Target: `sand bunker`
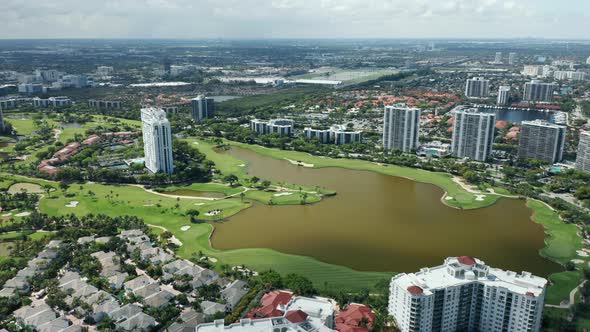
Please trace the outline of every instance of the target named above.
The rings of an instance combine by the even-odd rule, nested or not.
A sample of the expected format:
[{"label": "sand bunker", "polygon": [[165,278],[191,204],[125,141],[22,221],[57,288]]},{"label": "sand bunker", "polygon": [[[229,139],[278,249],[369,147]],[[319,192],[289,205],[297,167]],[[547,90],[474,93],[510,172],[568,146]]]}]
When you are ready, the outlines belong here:
[{"label": "sand bunker", "polygon": [[288,196],[293,194],[294,193],[286,192],[284,193],[280,193],[272,195],[275,197]]},{"label": "sand bunker", "polygon": [[179,229],[182,231],[186,231],[190,229],[192,227],[190,226],[183,226]]},{"label": "sand bunker", "polygon": [[451,200],[454,198],[450,196],[446,196],[445,199],[446,200]]},{"label": "sand bunker", "polygon": [[476,196],[475,200],[478,201],[484,201],[484,200],[486,196],[487,195],[476,195]]},{"label": "sand bunker", "polygon": [[220,214],[221,212],[221,210],[213,210],[211,211],[210,211],[206,213],[205,212],[205,216],[215,216]]},{"label": "sand bunker", "polygon": [[17,217],[25,217],[31,215],[31,212],[22,212],[14,215]]},{"label": "sand bunker", "polygon": [[77,207],[77,206],[79,203],[79,201],[71,201],[70,203],[65,205],[65,206],[69,208],[73,208]]}]

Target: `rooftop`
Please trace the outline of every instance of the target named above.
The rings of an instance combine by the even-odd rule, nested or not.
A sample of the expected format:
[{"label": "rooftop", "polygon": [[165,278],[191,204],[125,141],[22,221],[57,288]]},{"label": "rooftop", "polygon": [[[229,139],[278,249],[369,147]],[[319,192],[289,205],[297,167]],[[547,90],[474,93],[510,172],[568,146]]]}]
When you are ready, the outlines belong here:
[{"label": "rooftop", "polygon": [[518,273],[489,267],[482,261],[478,259],[466,256],[459,257],[450,257],[446,259],[444,264],[433,268],[423,268],[420,272],[407,274],[403,273],[395,276],[392,280],[403,289],[414,295],[432,295],[434,290],[473,282],[477,282],[492,286],[505,288],[512,292],[523,295],[530,293],[536,297],[541,295],[547,283],[546,279],[535,276],[527,272]]}]

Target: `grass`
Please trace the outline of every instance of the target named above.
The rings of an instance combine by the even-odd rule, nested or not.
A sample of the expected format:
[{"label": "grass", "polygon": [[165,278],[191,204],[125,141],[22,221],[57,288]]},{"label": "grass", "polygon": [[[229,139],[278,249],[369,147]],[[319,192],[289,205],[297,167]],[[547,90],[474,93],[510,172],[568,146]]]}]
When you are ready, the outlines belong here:
[{"label": "grass", "polygon": [[[360,160],[325,158],[311,155],[303,152],[289,151],[267,148],[260,146],[234,142],[230,142],[230,145],[246,148],[258,153],[280,160],[289,159],[311,164],[316,168],[333,167],[337,167],[355,170],[371,171],[388,175],[408,178],[420,182],[433,184],[445,190],[452,199],[442,201],[446,204],[453,207],[464,209],[473,209],[488,206],[496,202],[501,196],[491,194],[487,194],[483,201],[476,201],[476,195],[468,192],[452,180],[452,176],[445,173],[432,172],[418,169],[391,165],[381,165],[372,162]],[[223,168],[225,163],[219,164]],[[199,148],[204,144],[199,143]]]},{"label": "grass", "polygon": [[526,205],[534,211],[532,218],[535,222],[542,225],[545,229],[547,236],[545,240],[545,246],[541,251],[541,255],[549,258],[561,264],[565,264],[575,258],[579,258],[576,251],[582,249],[582,240],[578,234],[579,230],[576,225],[564,223],[559,217],[556,212],[543,203],[535,200],[528,200]]},{"label": "grass", "polygon": [[585,262],[577,265],[578,270],[574,271],[566,271],[552,274],[549,278],[551,283],[547,290],[546,303],[558,305],[562,300],[568,300],[570,291],[579,285],[583,278],[582,268],[587,267],[588,258],[580,257],[576,251],[582,249],[582,240],[578,234],[579,228],[575,225],[564,223],[559,217],[555,211],[545,204],[539,201],[528,199],[527,206],[533,210],[532,220],[544,227],[546,236],[545,241],[545,247],[539,251],[542,256],[557,262],[563,265],[574,259],[579,259]]}]

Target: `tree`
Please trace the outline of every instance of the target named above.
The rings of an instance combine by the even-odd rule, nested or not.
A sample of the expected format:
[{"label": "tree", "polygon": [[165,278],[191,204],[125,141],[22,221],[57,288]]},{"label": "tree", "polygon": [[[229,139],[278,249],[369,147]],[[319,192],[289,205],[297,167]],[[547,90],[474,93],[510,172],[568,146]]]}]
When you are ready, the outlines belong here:
[{"label": "tree", "polygon": [[44,191],[48,196],[49,197],[51,197],[51,192],[53,189],[54,188],[50,185],[46,184],[45,183],[42,187]]},{"label": "tree", "polygon": [[68,190],[69,186],[69,184],[64,181],[61,181],[59,184],[60,188],[64,193]]},{"label": "tree", "polygon": [[190,218],[191,222],[195,222],[197,217],[201,214],[200,213],[198,210],[194,209],[190,209],[186,211],[186,214],[191,217]]},{"label": "tree", "polygon": [[277,272],[273,270],[270,270],[260,273],[259,278],[259,280],[264,287],[271,288],[281,288],[283,285],[283,283],[281,275]]},{"label": "tree", "polygon": [[245,194],[246,193],[242,192],[240,194],[241,201],[243,202],[244,200]]},{"label": "tree", "polygon": [[225,182],[229,183],[231,185],[229,186],[233,186],[238,180],[238,178],[237,176],[233,174],[229,174],[223,178]]},{"label": "tree", "polygon": [[306,296],[314,296],[317,292],[313,285],[313,283],[308,279],[302,276],[295,274],[289,274],[284,278],[284,283],[286,287],[294,292],[299,295]]}]

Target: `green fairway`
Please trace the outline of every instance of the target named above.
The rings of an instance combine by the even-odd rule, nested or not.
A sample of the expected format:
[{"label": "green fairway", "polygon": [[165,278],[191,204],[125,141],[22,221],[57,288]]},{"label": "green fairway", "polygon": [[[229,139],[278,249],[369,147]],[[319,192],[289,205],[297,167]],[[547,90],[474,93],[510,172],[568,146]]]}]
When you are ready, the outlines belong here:
[{"label": "green fairway", "polygon": [[546,246],[541,250],[541,254],[563,264],[576,258],[582,258],[577,255],[576,251],[582,249],[582,240],[578,234],[579,230],[577,226],[564,223],[553,210],[543,203],[535,200],[528,200],[526,205],[534,211],[532,218],[535,222],[544,226],[547,236],[545,240]]},{"label": "green fairway", "polygon": [[589,258],[579,256],[576,251],[582,249],[582,240],[578,234],[579,230],[576,225],[568,224],[564,223],[559,217],[556,212],[542,202],[534,200],[528,200],[526,205],[534,211],[532,218],[535,222],[541,224],[545,229],[546,236],[545,241],[545,247],[539,251],[541,255],[557,262],[564,264],[574,259],[578,259],[585,262],[578,265],[578,270],[574,271],[566,271],[552,274],[549,278],[550,284],[547,291],[546,303],[558,305],[561,301],[569,299],[569,295],[570,291],[579,285],[583,278],[583,275],[580,269],[587,267]]}]

